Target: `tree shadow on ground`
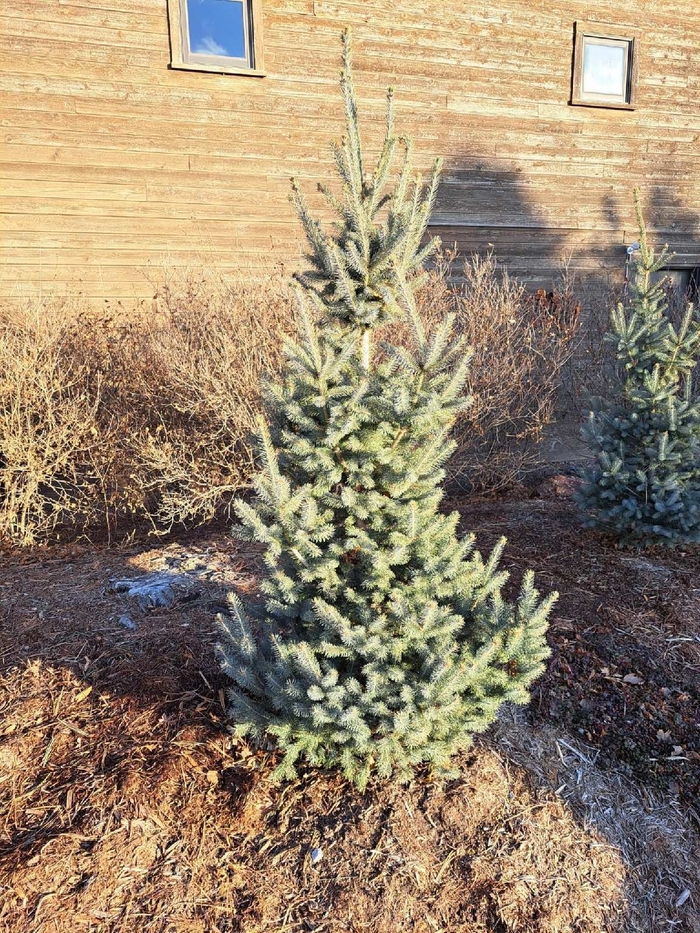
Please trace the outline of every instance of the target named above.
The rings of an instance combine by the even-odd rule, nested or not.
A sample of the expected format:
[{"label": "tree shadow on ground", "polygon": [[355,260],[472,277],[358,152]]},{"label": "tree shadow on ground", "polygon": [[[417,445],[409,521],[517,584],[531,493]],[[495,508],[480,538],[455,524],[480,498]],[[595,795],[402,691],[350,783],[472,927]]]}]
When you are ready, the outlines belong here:
[{"label": "tree shadow on ground", "polygon": [[[594,764],[596,742],[604,759],[610,749],[591,724],[599,721],[609,729],[624,695],[640,686],[624,685],[614,665],[625,657],[651,689],[670,688],[669,717],[678,711],[677,679],[688,645],[678,644],[666,658],[650,651],[644,632],[614,641],[605,627],[615,618],[620,628],[659,592],[654,572],[680,574],[683,563],[629,569],[644,585],[614,599],[609,588],[625,561],[572,524],[569,506],[549,509],[542,500],[466,506],[464,518],[486,548],[505,530],[511,538],[508,562],[537,569],[543,588],[558,584],[564,592],[552,626],[553,661],[526,719],[507,719],[460,760],[460,778],[440,785],[423,774],[407,789],[377,782],[362,796],[335,774],[306,771],[299,781],[276,787],[268,780],[275,752],[228,742],[221,701],[224,684],[214,654],[215,616],[225,585],[254,594],[260,554],[223,536],[201,535],[150,550],[80,550],[2,566],[3,600],[2,627],[4,734],[0,743],[0,763],[5,770],[0,874],[9,891],[22,890],[5,909],[17,929],[50,920],[67,933],[76,916],[103,915],[120,933],[141,916],[143,930],[277,930],[283,922],[338,930],[369,922],[375,931],[410,931],[435,922],[450,930],[488,931],[517,928],[546,933],[554,929],[585,931],[652,929],[639,904],[652,881],[663,894],[664,914],[689,932],[690,905],[675,912],[668,903],[681,895],[688,876],[679,873],[682,821],[673,824],[675,850],[663,826],[669,807],[649,810],[649,798],[611,794],[616,781]],[[197,598],[141,613],[109,584],[115,578],[200,567]],[[656,825],[653,851],[664,860],[663,876],[653,859],[643,865],[633,840],[611,830],[611,818],[627,832],[635,821],[647,833]],[[608,601],[601,627],[594,627],[603,595]],[[549,538],[559,540],[557,561],[545,546]],[[127,612],[137,625],[126,630],[118,619]],[[313,847],[324,853],[317,866],[308,859]],[[593,788],[601,804],[585,797]],[[602,819],[603,802],[614,814]]]}]

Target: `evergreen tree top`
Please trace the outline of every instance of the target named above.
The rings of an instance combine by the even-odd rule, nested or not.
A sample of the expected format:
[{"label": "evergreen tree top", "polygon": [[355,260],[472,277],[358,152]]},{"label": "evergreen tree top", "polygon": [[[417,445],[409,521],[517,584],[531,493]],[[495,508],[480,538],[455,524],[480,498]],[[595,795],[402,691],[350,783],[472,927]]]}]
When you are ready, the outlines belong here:
[{"label": "evergreen tree top", "polygon": [[[294,178],[291,198],[300,218],[310,249],[306,257],[312,269],[297,277],[306,289],[320,299],[324,311],[354,327],[372,328],[402,316],[399,297],[405,293],[407,277],[420,268],[439,242],[435,237],[424,245],[424,238],[438,188],[441,161],[436,159],[429,183],[425,186],[421,175],[414,173],[412,145],[408,138],[396,135],[394,127],[394,91],[389,88],[385,134],[377,161],[371,173],[365,169],[352,70],[352,47],[350,30],[343,31],[343,64],[340,80],[344,108],[346,131],[340,143],[333,145],[335,161],[342,186],[340,197],[322,183],[318,187],[337,219],[329,232],[311,215],[302,191]],[[391,185],[392,171],[398,155],[401,163],[397,179]]]},{"label": "evergreen tree top", "polygon": [[623,364],[628,381],[627,392],[632,392],[651,378],[662,387],[669,388],[690,375],[697,363],[697,348],[700,335],[695,319],[695,310],[689,302],[680,324],[677,328],[668,317],[668,300],[663,278],[654,283],[654,276],[668,267],[673,257],[666,246],[657,254],[648,241],[646,225],[643,216],[639,189],[634,190],[634,202],[639,231],[639,256],[635,264],[636,275],[630,286],[631,296],[628,310],[621,302],[612,315],[613,332],[605,336],[607,340],[617,345],[617,359]]}]

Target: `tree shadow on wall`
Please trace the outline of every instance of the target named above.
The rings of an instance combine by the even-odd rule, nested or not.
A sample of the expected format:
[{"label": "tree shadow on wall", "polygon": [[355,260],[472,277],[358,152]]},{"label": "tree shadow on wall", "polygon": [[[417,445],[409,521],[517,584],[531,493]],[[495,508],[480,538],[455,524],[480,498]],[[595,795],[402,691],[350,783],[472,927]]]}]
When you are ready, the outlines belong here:
[{"label": "tree shadow on wall", "polygon": [[[456,245],[462,254],[493,252],[500,264],[527,286],[550,288],[564,268],[578,280],[622,281],[625,273],[626,248],[638,238],[633,202],[634,178],[596,179],[558,174],[551,177],[541,172],[541,163],[524,162],[521,171],[494,165],[489,159],[468,153],[445,164],[430,231],[440,236],[445,246]],[[700,213],[690,205],[692,186],[685,184],[686,198],[680,186],[658,180],[640,185],[650,239],[660,247],[667,241],[678,265],[700,265]],[[672,163],[666,168],[670,177],[681,169]]]}]

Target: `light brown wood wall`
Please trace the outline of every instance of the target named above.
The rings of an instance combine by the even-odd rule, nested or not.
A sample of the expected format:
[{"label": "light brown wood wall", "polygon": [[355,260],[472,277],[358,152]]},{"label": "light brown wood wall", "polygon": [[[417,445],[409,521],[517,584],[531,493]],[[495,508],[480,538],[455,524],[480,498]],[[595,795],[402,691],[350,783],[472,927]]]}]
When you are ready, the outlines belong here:
[{"label": "light brown wood wall", "polygon": [[[532,281],[548,281],[567,254],[574,270],[622,269],[625,245],[635,238],[631,188],[644,187],[649,220],[658,239],[669,240],[684,262],[700,264],[700,11],[697,0],[590,0],[421,0],[264,0],[265,79],[170,70],[166,0],[16,0],[3,6],[0,17],[0,172],[2,224],[1,296],[24,290],[58,291],[78,287],[90,298],[136,299],[152,293],[144,268],[155,274],[165,258],[174,263],[263,264],[282,258],[299,264],[299,231],[287,199],[290,175],[301,177],[310,191],[332,172],[328,143],[342,131],[338,87],[340,27],[354,26],[356,77],[369,144],[381,133],[385,88],[395,84],[400,128],[415,136],[419,161],[427,167],[435,154],[445,159],[445,172],[434,221],[444,240],[468,251],[493,246],[515,273]],[[576,18],[636,26],[642,29],[638,106],[634,112],[569,106],[573,25]]]}]

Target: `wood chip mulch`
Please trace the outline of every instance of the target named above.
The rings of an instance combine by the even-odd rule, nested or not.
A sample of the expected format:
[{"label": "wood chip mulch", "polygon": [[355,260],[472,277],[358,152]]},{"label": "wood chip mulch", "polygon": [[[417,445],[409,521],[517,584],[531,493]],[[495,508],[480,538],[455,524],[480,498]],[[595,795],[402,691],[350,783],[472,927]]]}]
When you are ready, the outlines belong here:
[{"label": "wood chip mulch", "polygon": [[[223,681],[213,655],[215,616],[226,588],[253,589],[261,566],[255,550],[210,531],[183,541],[122,549],[63,547],[0,559],[0,929],[12,933],[223,933],[285,931],[400,933],[589,933],[644,930],[629,879],[641,870],[565,797],[488,735],[460,760],[460,779],[439,785],[423,774],[405,789],[377,783],[361,796],[334,774],[309,772],[291,784],[276,786],[269,779],[275,753],[231,742],[223,716]],[[515,582],[532,565],[542,589],[558,588],[561,594],[550,633],[553,655],[546,675],[539,681],[523,730],[551,729],[585,745],[601,770],[609,769],[669,801],[693,823],[697,816],[700,769],[700,551],[636,555],[617,551],[597,536],[581,532],[566,494],[546,487],[497,502],[453,502],[485,551],[504,532],[510,539],[505,558]],[[191,573],[195,588],[186,601],[140,613],[109,585],[113,578],[166,571]],[[700,931],[700,881],[690,860],[669,888],[656,930]]]}]

